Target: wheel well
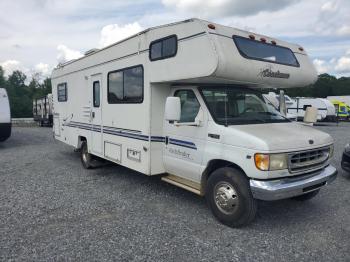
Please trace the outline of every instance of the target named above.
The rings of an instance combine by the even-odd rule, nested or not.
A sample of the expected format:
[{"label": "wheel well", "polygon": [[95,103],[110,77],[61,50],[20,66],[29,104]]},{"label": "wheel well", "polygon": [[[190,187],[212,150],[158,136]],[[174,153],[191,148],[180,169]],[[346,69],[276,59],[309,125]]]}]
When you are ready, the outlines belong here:
[{"label": "wheel well", "polygon": [[237,169],[241,171],[245,174],[244,170],[241,167],[234,163],[224,160],[217,159],[215,160],[210,160],[205,170],[202,175],[201,182],[201,186],[203,193],[205,193],[207,184],[207,182],[211,174],[216,170],[223,167],[232,167]]},{"label": "wheel well", "polygon": [[83,142],[88,140],[85,138],[87,137],[79,136],[78,139],[78,143],[77,148],[80,149]]}]

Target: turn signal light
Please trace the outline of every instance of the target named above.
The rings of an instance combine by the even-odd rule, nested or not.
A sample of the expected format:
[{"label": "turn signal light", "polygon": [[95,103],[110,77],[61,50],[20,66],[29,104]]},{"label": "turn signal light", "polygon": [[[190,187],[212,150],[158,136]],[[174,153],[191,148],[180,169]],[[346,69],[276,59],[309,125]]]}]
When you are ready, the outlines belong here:
[{"label": "turn signal light", "polygon": [[254,158],[256,167],[260,170],[265,171],[269,170],[269,161],[270,163],[269,155],[267,154],[255,154]]}]

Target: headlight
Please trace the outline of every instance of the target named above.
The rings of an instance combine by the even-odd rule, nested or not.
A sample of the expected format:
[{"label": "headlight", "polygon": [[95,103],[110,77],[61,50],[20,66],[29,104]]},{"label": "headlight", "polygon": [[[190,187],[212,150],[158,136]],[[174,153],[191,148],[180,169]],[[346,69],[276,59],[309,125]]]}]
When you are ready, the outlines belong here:
[{"label": "headlight", "polygon": [[258,169],[264,171],[268,171],[287,169],[288,167],[288,158],[287,154],[255,154],[254,161],[255,159],[255,164]]}]

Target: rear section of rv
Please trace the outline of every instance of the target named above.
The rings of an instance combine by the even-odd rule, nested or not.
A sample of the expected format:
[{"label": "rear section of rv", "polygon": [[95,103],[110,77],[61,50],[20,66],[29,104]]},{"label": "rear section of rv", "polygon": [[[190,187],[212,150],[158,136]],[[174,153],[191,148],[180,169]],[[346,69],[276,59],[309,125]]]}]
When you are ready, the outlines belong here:
[{"label": "rear section of rv", "polygon": [[11,133],[11,121],[10,106],[8,96],[6,90],[2,88],[0,88],[0,142],[4,141],[10,137]]}]

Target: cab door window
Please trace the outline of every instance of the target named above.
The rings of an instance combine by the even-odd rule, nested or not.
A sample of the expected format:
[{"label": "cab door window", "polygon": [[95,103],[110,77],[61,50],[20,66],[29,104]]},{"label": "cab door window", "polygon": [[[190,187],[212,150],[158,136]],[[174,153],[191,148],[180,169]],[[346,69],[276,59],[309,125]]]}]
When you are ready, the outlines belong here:
[{"label": "cab door window", "polygon": [[196,97],[195,93],[191,90],[179,90],[175,92],[174,96],[180,98],[181,106],[181,110],[180,123],[183,122],[195,122],[195,119],[199,111],[200,107],[200,105]]}]

